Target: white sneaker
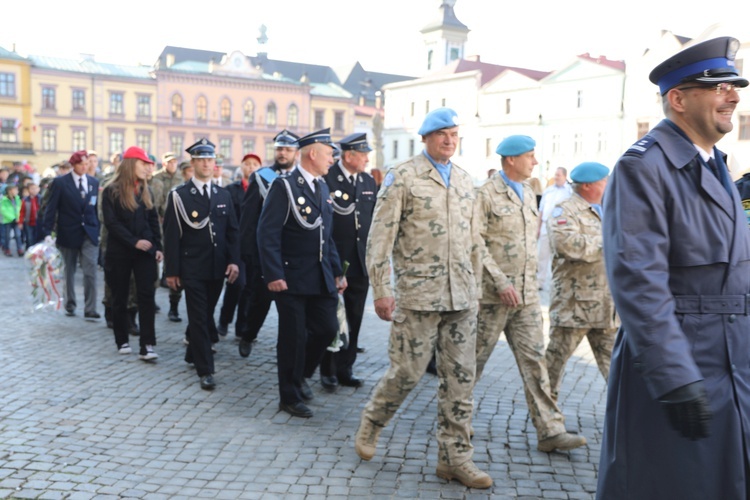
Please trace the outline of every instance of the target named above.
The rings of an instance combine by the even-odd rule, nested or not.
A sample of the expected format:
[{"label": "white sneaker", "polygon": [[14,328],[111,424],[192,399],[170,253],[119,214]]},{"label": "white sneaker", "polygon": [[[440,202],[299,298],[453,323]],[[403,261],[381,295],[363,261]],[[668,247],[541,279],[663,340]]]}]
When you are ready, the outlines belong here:
[{"label": "white sneaker", "polygon": [[146,351],[146,354],[141,354],[139,355],[139,359],[148,361],[157,359],[159,357],[157,353],[154,352],[153,347],[154,346],[146,345],[145,347]]},{"label": "white sneaker", "polygon": [[132,350],[128,343],[125,343],[120,346],[118,353],[124,355],[133,353],[132,352]]}]

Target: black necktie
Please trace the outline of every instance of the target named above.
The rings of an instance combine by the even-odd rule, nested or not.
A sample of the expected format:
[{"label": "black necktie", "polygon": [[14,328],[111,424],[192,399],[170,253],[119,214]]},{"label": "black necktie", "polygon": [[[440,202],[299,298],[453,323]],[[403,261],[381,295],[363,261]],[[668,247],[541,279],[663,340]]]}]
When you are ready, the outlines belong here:
[{"label": "black necktie", "polygon": [[84,180],[81,178],[83,177],[79,178],[79,189],[82,198],[85,198],[86,194],[86,192],[84,188],[82,180]]},{"label": "black necktie", "polygon": [[203,196],[207,198],[208,199],[209,197],[207,188],[207,184],[204,184],[203,189]]},{"label": "black necktie", "polygon": [[707,162],[709,167],[714,175],[715,175],[717,179],[721,180],[720,174],[717,166],[715,162],[714,158],[709,158]]},{"label": "black necktie", "polygon": [[350,181],[354,186],[356,179],[354,175],[350,175],[349,178]]},{"label": "black necktie", "polygon": [[316,199],[320,204],[321,196],[320,191],[320,187],[319,183],[317,179],[313,179],[313,185],[315,189],[315,193]]}]

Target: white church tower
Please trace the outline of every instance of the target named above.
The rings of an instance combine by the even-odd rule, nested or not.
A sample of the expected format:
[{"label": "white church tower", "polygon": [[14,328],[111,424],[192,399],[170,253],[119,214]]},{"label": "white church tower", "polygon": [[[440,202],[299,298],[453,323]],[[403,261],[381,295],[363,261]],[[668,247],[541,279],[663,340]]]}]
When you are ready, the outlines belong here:
[{"label": "white church tower", "polygon": [[454,11],[455,0],[441,0],[438,19],[430,23],[421,30],[425,44],[426,52],[426,68],[428,72],[440,69],[457,59],[463,59],[465,55],[464,50],[470,29],[458,20]]}]

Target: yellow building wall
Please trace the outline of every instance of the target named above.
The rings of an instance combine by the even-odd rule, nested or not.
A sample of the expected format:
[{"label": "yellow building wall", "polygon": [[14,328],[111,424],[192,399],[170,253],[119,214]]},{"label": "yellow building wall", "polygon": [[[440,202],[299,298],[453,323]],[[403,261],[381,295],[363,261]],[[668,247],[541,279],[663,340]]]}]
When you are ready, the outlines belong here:
[{"label": "yellow building wall", "polygon": [[[15,75],[15,96],[9,97],[0,97],[0,119],[10,119],[19,121],[21,127],[16,131],[19,147],[26,145],[30,146],[32,141],[30,79],[30,64],[26,61],[6,59],[0,59],[0,73],[9,73]],[[13,154],[0,152],[0,165],[10,167],[14,162],[27,160],[31,162],[34,158],[26,154]]]}]

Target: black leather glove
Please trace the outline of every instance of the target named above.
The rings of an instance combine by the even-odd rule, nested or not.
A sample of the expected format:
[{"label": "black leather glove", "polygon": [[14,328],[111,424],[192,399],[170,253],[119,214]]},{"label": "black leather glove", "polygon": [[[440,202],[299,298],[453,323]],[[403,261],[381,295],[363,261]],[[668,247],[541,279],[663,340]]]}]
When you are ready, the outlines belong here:
[{"label": "black leather glove", "polygon": [[678,388],[659,398],[659,402],[663,404],[672,427],[679,432],[682,436],[694,441],[709,436],[709,424],[712,416],[703,382],[699,381]]}]

